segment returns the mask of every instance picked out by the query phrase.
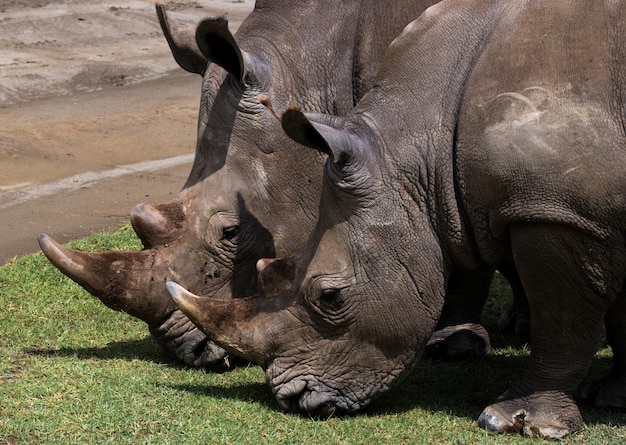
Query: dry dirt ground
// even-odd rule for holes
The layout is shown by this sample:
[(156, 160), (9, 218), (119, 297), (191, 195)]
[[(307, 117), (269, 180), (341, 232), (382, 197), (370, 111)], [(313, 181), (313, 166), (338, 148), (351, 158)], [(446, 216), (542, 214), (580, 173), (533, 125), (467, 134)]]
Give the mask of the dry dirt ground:
[[(0, 265), (13, 257), (37, 251), (36, 235), (44, 231), (62, 242), (126, 223), (130, 209), (137, 203), (168, 200), (180, 190), (188, 174), (195, 147), (197, 111), (201, 77), (184, 72), (174, 61), (158, 24), (153, 2), (140, 0), (0, 0)], [(164, 1), (172, 18), (193, 27), (202, 17), (226, 15), (233, 32), (253, 8), (254, 0), (198, 0), (194, 1)]]

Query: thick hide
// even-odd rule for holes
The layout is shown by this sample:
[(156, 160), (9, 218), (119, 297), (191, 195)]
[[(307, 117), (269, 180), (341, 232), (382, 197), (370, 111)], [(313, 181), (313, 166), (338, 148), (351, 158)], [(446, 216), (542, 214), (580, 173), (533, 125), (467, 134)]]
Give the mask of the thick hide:
[[(626, 407), (626, 236), (626, 1), (476, 0), (446, 0), (429, 9), (396, 39), (383, 60), (374, 86), (344, 119), (306, 114), (293, 107), (282, 115), (283, 128), (294, 140), (327, 155), (319, 218), (306, 246), (293, 258), (260, 264), (261, 282), (270, 284), (246, 303), (246, 314), (235, 318), (239, 332), (256, 332), (253, 336), (215, 339), (237, 349), (251, 351), (265, 368), (267, 381), (282, 408), (322, 415), (359, 410), (404, 377), (421, 354), (443, 312), (449, 287), (458, 289), (463, 276), (484, 275), (506, 263), (527, 296), (530, 313), (530, 363), (524, 377), (484, 410), (477, 423), (488, 430), (559, 439), (581, 428), (584, 421), (572, 396), (584, 377), (604, 334), (614, 353), (614, 367), (607, 377), (582, 391), (583, 398), (599, 406)], [(213, 313), (226, 315), (205, 305), (197, 311), (198, 299), (170, 283), (173, 301), (202, 329), (209, 332), (214, 325)]]
[[(290, 255), (302, 247), (316, 220), (321, 187), (323, 156), (311, 151), (293, 157), (298, 145), (284, 135), (276, 118), (257, 98), (270, 96), (278, 109), (284, 109), (291, 103), (301, 103), (314, 112), (346, 114), (373, 84), (374, 76), (386, 48), (408, 22), (435, 1), (395, 0), (387, 3), (376, 0), (316, 1), (258, 0), (254, 9), (233, 36), (229, 30), (226, 18), (204, 19), (192, 30), (169, 19), (162, 5), (156, 7), (159, 20), (174, 57), (183, 69), (203, 76), (199, 113), (196, 155), (185, 187), (172, 202), (157, 204), (140, 204), (131, 212), (131, 221), (145, 248), (143, 252), (122, 252), (85, 255), (60, 251), (45, 236), (41, 238), (41, 249), (62, 272), (74, 279), (109, 306), (129, 313), (147, 322), (151, 333), (180, 359), (190, 366), (224, 370), (232, 363), (225, 351), (211, 343), (179, 310), (173, 308), (165, 287), (165, 281), (174, 280), (189, 290), (206, 297), (224, 299), (244, 297), (255, 293), (257, 285), (256, 263), (260, 258)], [(139, 310), (129, 302), (143, 301)]]

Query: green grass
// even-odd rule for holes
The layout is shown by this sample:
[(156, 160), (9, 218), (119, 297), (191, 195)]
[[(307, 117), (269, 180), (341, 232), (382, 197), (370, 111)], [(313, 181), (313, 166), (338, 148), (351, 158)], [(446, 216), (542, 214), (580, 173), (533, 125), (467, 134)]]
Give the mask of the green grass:
[[(512, 435), (497, 435), (478, 430), (475, 420), (483, 408), (523, 374), (529, 353), (523, 344), (513, 344), (494, 333), (492, 340), (496, 347), (487, 357), (472, 362), (446, 363), (422, 360), (406, 381), (374, 403), (361, 415), (318, 421), (281, 412), (265, 383), (262, 371), (254, 365), (223, 374), (209, 374), (181, 366), (154, 344), (143, 323), (125, 314), (112, 311), (63, 276), (39, 253), (12, 261), (0, 269), (0, 444), (143, 444), (196, 444), (200, 443), (233, 444), (530, 444), (543, 442)], [(582, 407), (586, 425), (582, 432), (563, 440), (565, 444), (617, 444), (626, 442), (626, 414)], [(97, 250), (140, 248), (130, 228), (126, 227), (113, 234), (99, 234), (70, 244), (75, 248)], [(507, 288), (501, 283), (495, 283), (484, 322), (493, 333), (495, 318), (509, 298)], [(602, 375), (610, 366), (610, 351), (605, 349), (599, 353), (590, 375)]]

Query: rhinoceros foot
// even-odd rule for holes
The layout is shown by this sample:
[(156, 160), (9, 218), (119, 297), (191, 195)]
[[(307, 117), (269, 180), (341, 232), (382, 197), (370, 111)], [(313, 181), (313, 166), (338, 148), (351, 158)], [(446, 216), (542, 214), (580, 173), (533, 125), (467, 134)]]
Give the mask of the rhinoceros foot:
[(513, 335), (526, 340), (530, 339), (530, 310), (527, 304), (520, 304), (516, 301), (505, 309), (499, 318), (497, 323), (500, 330), (503, 334)]
[(580, 429), (583, 424), (582, 416), (575, 402), (568, 396), (561, 392), (553, 391), (536, 392), (526, 397), (508, 398), (507, 393), (497, 402), (485, 408), (478, 420), (478, 425), (482, 428), (499, 433), (520, 433), (525, 436), (552, 439), (560, 439)]
[(580, 396), (581, 400), (598, 408), (621, 409), (626, 408), (626, 376), (610, 374), (602, 379), (591, 383), (582, 390)]
[(426, 355), (434, 359), (449, 360), (462, 360), (480, 357), (484, 355), (490, 351), (491, 347), (488, 333), (483, 326), (473, 323), (460, 324), (462, 325), (449, 326), (434, 332), (426, 347)]
[(245, 361), (232, 355), (208, 339), (204, 333), (199, 329), (180, 311), (176, 310), (159, 326), (150, 328), (151, 334), (160, 345), (172, 353), (181, 361), (190, 367), (202, 369), (213, 372), (225, 372)]

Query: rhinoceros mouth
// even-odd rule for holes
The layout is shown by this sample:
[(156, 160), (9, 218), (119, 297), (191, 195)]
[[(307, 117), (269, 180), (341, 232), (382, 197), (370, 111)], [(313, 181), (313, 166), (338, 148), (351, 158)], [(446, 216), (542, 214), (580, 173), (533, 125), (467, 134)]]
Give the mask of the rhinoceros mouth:
[(338, 366), (328, 363), (321, 363), (319, 369), (312, 365), (312, 361), (308, 360), (295, 364), (288, 359), (293, 359), (294, 354), (288, 354), (273, 361), (266, 369), (266, 379), (280, 407), (287, 412), (302, 413), (321, 419), (333, 416), (354, 413), (363, 409), (381, 395), (403, 380), (415, 361), (402, 354), (382, 369), (366, 364), (357, 364)]
[(361, 399), (347, 387), (342, 389), (340, 384), (336, 383), (332, 384), (336, 389), (331, 386), (311, 377), (298, 377), (272, 388), (279, 406), (284, 410), (291, 413), (299, 413), (321, 419), (326, 419), (334, 416), (352, 413), (364, 408), (369, 402), (369, 398)]
[(309, 390), (307, 382), (303, 381), (295, 381), (288, 384), (279, 389), (276, 393), (276, 398), (279, 405), (283, 410), (292, 413), (300, 413), (321, 419), (326, 419), (334, 416), (353, 412), (359, 410), (363, 405), (354, 403), (333, 390), (315, 385), (317, 386)]

